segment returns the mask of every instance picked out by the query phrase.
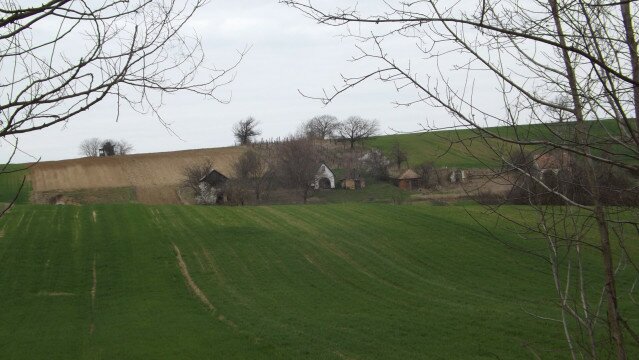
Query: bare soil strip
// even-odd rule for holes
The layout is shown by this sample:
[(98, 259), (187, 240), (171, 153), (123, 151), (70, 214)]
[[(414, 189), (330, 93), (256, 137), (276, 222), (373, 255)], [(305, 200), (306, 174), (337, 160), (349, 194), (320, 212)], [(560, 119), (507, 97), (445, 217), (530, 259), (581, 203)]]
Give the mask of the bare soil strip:
[(201, 302), (211, 311), (215, 311), (215, 307), (213, 305), (202, 291), (193, 280), (190, 275), (188, 268), (182, 257), (181, 253), (178, 247), (174, 244), (172, 244), (174, 248), (180, 271), (184, 278), (188, 287)]
[(92, 215), (94, 224), (95, 223), (97, 222), (97, 214), (95, 210), (93, 210)]

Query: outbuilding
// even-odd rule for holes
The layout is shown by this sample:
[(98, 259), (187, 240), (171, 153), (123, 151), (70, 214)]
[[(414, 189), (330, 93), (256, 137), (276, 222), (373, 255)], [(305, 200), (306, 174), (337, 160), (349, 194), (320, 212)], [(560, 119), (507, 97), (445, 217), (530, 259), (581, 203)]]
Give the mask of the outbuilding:
[(315, 190), (322, 189), (335, 189), (335, 176), (332, 170), (324, 163), (322, 163), (319, 168), (317, 173), (315, 179), (313, 186)]
[(421, 186), (421, 178), (416, 172), (411, 169), (407, 169), (397, 177), (393, 179), (396, 186), (402, 189), (407, 190), (418, 190)]

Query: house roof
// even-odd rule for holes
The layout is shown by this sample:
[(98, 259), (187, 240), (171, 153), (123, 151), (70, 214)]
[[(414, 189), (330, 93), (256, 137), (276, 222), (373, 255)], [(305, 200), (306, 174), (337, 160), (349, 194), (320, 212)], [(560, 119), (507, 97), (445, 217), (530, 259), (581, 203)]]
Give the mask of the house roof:
[(570, 162), (571, 158), (570, 154), (563, 152), (553, 152), (551, 153), (547, 153), (540, 155), (535, 158), (535, 165), (540, 169), (559, 169), (563, 168), (568, 167)]
[(402, 173), (397, 179), (401, 180), (414, 179), (419, 179), (420, 177), (416, 172), (411, 169), (408, 169)]
[(216, 177), (220, 177), (225, 180), (228, 180), (228, 176), (227, 178), (225, 175), (214, 169), (212, 169), (208, 174), (202, 177), (199, 181), (201, 182), (205, 182), (205, 181), (209, 182), (213, 180), (215, 176)]
[(318, 168), (318, 173), (320, 172), (322, 165), (325, 166), (325, 167), (328, 171), (329, 172), (335, 176), (335, 174), (333, 170), (324, 162), (321, 162), (319, 167)]

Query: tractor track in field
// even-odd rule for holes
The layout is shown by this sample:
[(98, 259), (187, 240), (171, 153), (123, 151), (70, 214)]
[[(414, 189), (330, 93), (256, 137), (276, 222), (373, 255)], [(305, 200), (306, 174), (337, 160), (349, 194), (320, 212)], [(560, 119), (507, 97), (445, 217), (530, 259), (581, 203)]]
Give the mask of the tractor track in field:
[[(91, 296), (91, 322), (89, 328), (89, 332), (90, 336), (94, 332), (95, 328), (94, 316), (95, 310), (95, 301), (97, 290), (97, 277), (96, 264), (96, 260), (95, 256), (94, 256), (92, 268), (92, 287), (90, 292)], [(95, 216), (95, 210), (93, 213), (94, 213)]]
[[(185, 280), (186, 284), (189, 289), (208, 309), (211, 313), (215, 314), (217, 311), (216, 307), (215, 307), (203, 291), (199, 287), (192, 278), (189, 272), (188, 267), (183, 258), (180, 250), (178, 246), (172, 243), (180, 271)], [(238, 326), (232, 321), (228, 319), (222, 314), (218, 314), (217, 319), (232, 328), (237, 329)]]
[(186, 264), (183, 259), (182, 255), (179, 248), (174, 244), (172, 244), (175, 251), (179, 269), (189, 289), (209, 310), (214, 311), (216, 310), (215, 306), (212, 304), (206, 295), (193, 280), (189, 272)]
[(73, 293), (66, 292), (52, 291), (41, 291), (37, 294), (40, 296), (60, 297), (63, 296), (74, 296), (77, 294)]

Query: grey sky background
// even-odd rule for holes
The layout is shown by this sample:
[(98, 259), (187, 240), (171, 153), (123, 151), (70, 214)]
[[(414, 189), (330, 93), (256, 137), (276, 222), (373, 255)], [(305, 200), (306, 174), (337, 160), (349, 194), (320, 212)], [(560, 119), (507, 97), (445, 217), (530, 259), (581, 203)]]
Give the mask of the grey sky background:
[[(237, 51), (249, 45), (251, 49), (237, 70), (235, 80), (217, 93), (220, 97), (233, 96), (230, 104), (223, 104), (197, 96), (183, 94), (165, 97), (161, 113), (177, 136), (171, 133), (154, 116), (138, 114), (125, 107), (120, 108), (120, 120), (116, 122), (117, 107), (114, 101), (108, 100), (63, 125), (20, 136), (19, 147), (24, 152), (16, 155), (14, 162), (33, 161), (30, 155), (45, 161), (79, 157), (78, 146), (83, 139), (94, 137), (126, 140), (133, 144), (135, 153), (170, 151), (197, 148), (229, 146), (234, 144), (231, 128), (234, 122), (253, 115), (260, 123), (264, 138), (284, 136), (295, 131), (301, 123), (315, 115), (327, 113), (343, 119), (353, 114), (380, 121), (382, 133), (419, 130), (421, 123), (435, 123), (439, 126), (453, 125), (453, 119), (444, 112), (420, 104), (409, 107), (395, 107), (391, 101), (409, 97), (411, 92), (398, 93), (392, 85), (370, 81), (344, 94), (328, 105), (300, 96), (298, 89), (310, 94), (320, 94), (323, 89), (340, 83), (340, 73), (351, 75), (362, 74), (376, 64), (352, 63), (347, 60), (357, 53), (351, 40), (339, 37), (343, 29), (318, 25), (295, 10), (273, 1), (256, 0), (218, 1), (208, 4), (190, 23), (201, 37), (208, 61), (220, 67), (233, 62)], [(414, 46), (409, 42), (387, 45), (396, 53), (407, 58), (414, 56)], [(344, 5), (345, 1), (323, 1), (317, 3), (327, 7)], [(9, 147), (4, 144), (0, 150), (3, 158), (8, 156)], [(423, 64), (421, 72), (425, 74), (434, 70)]]

